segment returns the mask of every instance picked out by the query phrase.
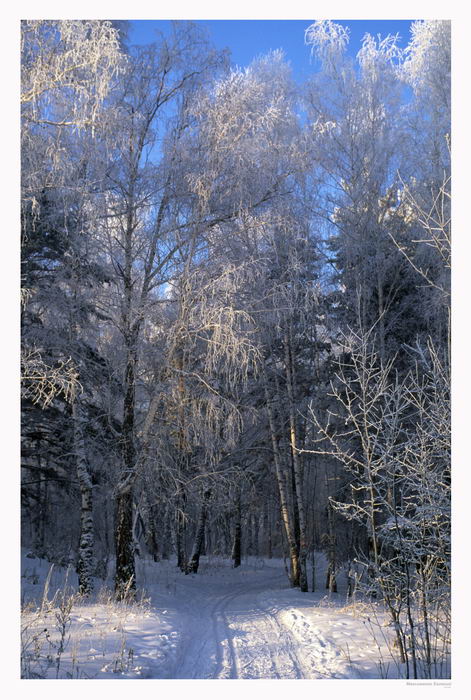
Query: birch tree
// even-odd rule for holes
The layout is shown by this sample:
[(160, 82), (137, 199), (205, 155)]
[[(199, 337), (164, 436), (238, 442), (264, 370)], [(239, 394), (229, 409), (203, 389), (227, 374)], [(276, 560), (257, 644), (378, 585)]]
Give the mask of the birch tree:
[[(191, 211), (191, 194), (185, 186), (184, 165), (178, 161), (180, 135), (185, 128), (185, 102), (191, 93), (219, 64), (219, 58), (210, 51), (206, 55), (195, 27), (191, 25), (180, 26), (177, 22), (170, 37), (148, 47), (138, 50), (129, 58), (127, 75), (123, 77), (121, 96), (116, 100), (114, 114), (107, 127), (118, 134), (111, 156), (113, 164), (108, 176), (108, 189), (102, 200), (103, 229), (100, 235), (103, 254), (113, 268), (116, 286), (104, 301), (113, 317), (121, 338), (123, 353), (123, 405), (121, 442), (122, 464), (116, 490), (116, 592), (119, 597), (128, 586), (135, 588), (134, 558), (132, 536), (133, 487), (138, 471), (138, 455), (136, 413), (136, 386), (139, 374), (139, 347), (146, 316), (153, 304), (158, 303), (159, 290), (165, 282), (174, 256), (192, 230), (187, 216)], [(164, 150), (157, 147), (157, 139), (164, 137)]]

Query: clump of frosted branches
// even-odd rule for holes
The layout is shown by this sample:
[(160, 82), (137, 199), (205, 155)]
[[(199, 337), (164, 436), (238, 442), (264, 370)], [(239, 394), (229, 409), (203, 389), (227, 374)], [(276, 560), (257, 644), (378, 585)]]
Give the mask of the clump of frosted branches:
[(251, 270), (251, 265), (239, 265), (227, 264), (215, 278), (205, 280), (201, 269), (195, 269), (186, 283), (187, 291), (183, 303), (186, 307), (182, 315), (172, 342), (179, 344), (182, 335), (187, 335), (187, 340), (193, 344), (201, 342), (206, 345), (204, 357), (204, 375), (211, 377), (222, 373), (226, 384), (234, 389), (247, 380), (249, 370), (255, 367), (259, 358), (257, 347), (252, 341), (253, 325), (250, 314), (242, 308), (239, 294)]
[(349, 41), (349, 28), (336, 23), (331, 20), (317, 20), (306, 29), (305, 34), (305, 43), (312, 46), (312, 54), (322, 61), (326, 67), (333, 67), (335, 62), (339, 55), (343, 54)]
[[(224, 203), (236, 213), (249, 202), (255, 203), (273, 189), (273, 146), (279, 149), (282, 142), (286, 157), (286, 164), (295, 167), (292, 150), (293, 135), (296, 129), (296, 120), (293, 110), (293, 91), (290, 79), (290, 72), (281, 52), (273, 52), (267, 56), (256, 60), (247, 69), (235, 69), (225, 78), (217, 82), (212, 90), (201, 92), (191, 107), (192, 116), (199, 120), (199, 136), (206, 146), (199, 170), (188, 174), (187, 179), (191, 189), (197, 196), (203, 210), (212, 205), (219, 207)], [(281, 160), (284, 154), (279, 152), (278, 156)]]
[(390, 67), (400, 65), (403, 59), (403, 51), (397, 44), (399, 35), (389, 35), (382, 40), (380, 36), (376, 39), (367, 32), (363, 38), (362, 47), (357, 55), (358, 62), (361, 68), (364, 73), (372, 73), (376, 79), (384, 80), (386, 74)]
[(178, 316), (168, 347), (168, 353), (173, 379), (167, 399), (169, 413), (175, 412), (180, 445), (204, 447), (206, 455), (217, 454), (222, 444), (233, 444), (242, 427), (243, 419), (237, 399), (251, 373), (255, 372), (259, 361), (259, 350), (253, 339), (253, 322), (249, 313), (242, 307), (240, 294), (250, 272), (250, 265), (225, 265), (217, 274), (208, 278), (202, 268), (186, 271), (179, 283), (179, 309)]
[(442, 98), (449, 84), (451, 72), (451, 22), (446, 20), (419, 20), (412, 23), (411, 30), (412, 37), (405, 51), (406, 59), (403, 66), (403, 77), (413, 88), (415, 92), (419, 94), (429, 90), (434, 97)]
[(42, 358), (40, 352), (36, 349), (22, 353), (22, 397), (29, 399), (34, 403), (46, 408), (58, 394), (62, 393), (67, 401), (72, 402), (80, 386), (78, 379), (78, 373), (71, 359), (59, 360), (57, 364), (53, 366), (47, 364)]
[(109, 21), (95, 20), (24, 20), (22, 24), (21, 47), (22, 62), (21, 81), (21, 104), (28, 107), (25, 115), (29, 121), (60, 126), (83, 127), (95, 123), (99, 108), (109, 91), (113, 77), (123, 68), (123, 56), (120, 51), (118, 32)]
[(111, 88), (115, 77), (124, 69), (125, 60), (119, 48), (118, 32), (109, 21), (95, 20), (24, 20), (21, 25), (21, 99), (22, 181), (23, 213), (30, 212), (34, 219), (41, 215), (37, 195), (45, 186), (50, 193), (53, 188), (70, 187), (73, 180), (73, 161), (70, 157), (71, 144), (67, 142), (72, 130), (88, 131), (93, 135), (101, 121), (103, 103)]

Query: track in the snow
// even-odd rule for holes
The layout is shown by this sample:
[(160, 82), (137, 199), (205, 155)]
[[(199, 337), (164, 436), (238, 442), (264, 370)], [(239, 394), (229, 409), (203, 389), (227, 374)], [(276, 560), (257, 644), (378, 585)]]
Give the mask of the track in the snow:
[[(226, 583), (224, 594), (208, 591), (207, 597), (200, 597), (186, 610), (188, 623), (185, 633), (185, 639), (173, 677), (180, 679), (252, 679), (259, 678), (292, 679), (333, 677), (328, 671), (330, 658), (334, 659), (339, 651), (333, 649), (327, 655), (324, 641), (308, 630), (305, 641), (299, 636), (299, 624), (296, 635), (292, 633), (296, 622), (296, 615), (287, 616), (285, 609), (278, 606), (265, 607), (258, 601), (258, 595), (266, 590), (268, 581), (262, 576), (258, 581)], [(272, 575), (269, 581), (270, 588), (279, 581), (281, 589), (286, 579), (281, 575)]]

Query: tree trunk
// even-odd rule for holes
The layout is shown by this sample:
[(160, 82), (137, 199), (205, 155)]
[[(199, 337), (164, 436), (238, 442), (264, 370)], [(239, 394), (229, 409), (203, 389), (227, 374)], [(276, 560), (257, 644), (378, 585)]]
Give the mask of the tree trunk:
[(272, 518), (270, 505), (271, 501), (269, 500), (266, 506), (267, 528), (267, 555), (268, 559), (272, 559), (273, 555), (273, 546), (272, 539), (273, 541), (272, 530)]
[(299, 513), (297, 499), (296, 486), (295, 482), (292, 450), (290, 447), (290, 463), (288, 468), (289, 490), (289, 497), (292, 514), (294, 535), (298, 552), (300, 548), (300, 528)]
[(172, 542), (171, 521), (171, 509), (170, 504), (167, 503), (164, 509), (163, 522), (163, 531), (161, 539), (161, 557), (164, 561), (169, 559), (169, 546)]
[(329, 592), (333, 593), (337, 593), (336, 573), (335, 568), (335, 564), (333, 561), (329, 561), (326, 579), (326, 588)]
[[(122, 433), (122, 464), (120, 476), (116, 491), (116, 510), (115, 535), (116, 557), (115, 592), (119, 600), (136, 587), (133, 539), (133, 485), (136, 475), (135, 430), (135, 382), (138, 354), (138, 343), (141, 325), (140, 315), (133, 322), (133, 242), (136, 223), (135, 192), (137, 173), (137, 166), (133, 165), (129, 186), (129, 196), (123, 245), (124, 251), (123, 281), (124, 289), (121, 320), (126, 352), (126, 361), (124, 375), (124, 391)], [(133, 152), (134, 144), (130, 138), (129, 147), (130, 161), (136, 163)]]
[(145, 530), (145, 541), (150, 554), (152, 555), (154, 562), (158, 562), (160, 560), (159, 551), (159, 542), (157, 537), (156, 522), (158, 515), (157, 508), (149, 503), (147, 495), (144, 498)]
[(235, 524), (234, 522), (234, 535), (232, 551), (233, 568), (238, 568), (241, 564), (241, 494), (239, 489), (238, 489), (236, 497)]
[(83, 410), (78, 397), (72, 405), (73, 431), (73, 436), (77, 475), (81, 494), (81, 527), (78, 556), (76, 568), (79, 585), (79, 593), (88, 597), (93, 589), (93, 568), (94, 531), (93, 512), (93, 498), (92, 487), (85, 447)]
[(247, 515), (244, 519), (244, 528), (246, 535), (246, 557), (253, 556), (253, 537), (252, 522), (251, 515)]
[(207, 515), (207, 501), (211, 492), (205, 492), (198, 520), (197, 528), (191, 556), (186, 569), (186, 573), (197, 573), (198, 570), (200, 557), (202, 553), (204, 543), (205, 527)]
[(264, 369), (264, 382), (265, 396), (271, 436), (277, 483), (279, 492), (281, 516), (288, 542), (290, 562), (290, 582), (293, 587), (298, 585), (299, 581), (299, 575), (298, 554), (292, 521), (290, 515), (288, 503), (288, 492), (285, 473), (282, 464), (276, 435), (275, 422), (271, 399), (269, 395), (267, 378), (265, 368)]
[(118, 599), (136, 588), (135, 572), (135, 555), (133, 543), (133, 485), (137, 475), (136, 466), (135, 433), (135, 375), (137, 360), (137, 341), (141, 324), (137, 322), (129, 332), (127, 339), (127, 357), (124, 382), (125, 388), (123, 411), (122, 442), (122, 470), (116, 492), (116, 531), (115, 535), (116, 557), (115, 590)]
[(316, 591), (316, 566), (315, 555), (315, 551), (316, 550), (312, 549), (311, 556), (311, 586), (311, 591), (314, 592)]
[(327, 507), (328, 535), (328, 565), (326, 581), (326, 588), (331, 592), (337, 593), (336, 571), (337, 567), (336, 560), (336, 541), (334, 521), (334, 512), (329, 500)]
[(116, 501), (116, 512), (115, 535), (116, 557), (115, 590), (115, 594), (118, 600), (122, 600), (132, 595), (136, 587), (135, 567), (134, 546), (132, 534), (133, 516), (133, 498), (132, 489), (117, 494)]
[(186, 496), (183, 492), (177, 500), (176, 524), (175, 539), (175, 546), (177, 558), (177, 565), (183, 573), (186, 571), (187, 564), (186, 557), (185, 534), (185, 514), (184, 510), (186, 501)]
[(45, 549), (45, 531), (47, 484), (44, 474), (42, 470), (41, 459), (39, 452), (39, 443), (38, 445), (37, 461), (38, 465), (38, 479), (36, 487), (36, 508), (34, 521), (35, 525), (34, 552), (40, 557), (44, 558), (46, 554)]
[(295, 487), (296, 501), (299, 524), (299, 584), (301, 591), (308, 592), (308, 584), (306, 563), (307, 557), (307, 547), (306, 518), (303, 500), (302, 471), (300, 456), (297, 450), (297, 438), (294, 395), (295, 374), (290, 333), (286, 330), (285, 337), (285, 350), (286, 382), (288, 394), (289, 404), (290, 436)]

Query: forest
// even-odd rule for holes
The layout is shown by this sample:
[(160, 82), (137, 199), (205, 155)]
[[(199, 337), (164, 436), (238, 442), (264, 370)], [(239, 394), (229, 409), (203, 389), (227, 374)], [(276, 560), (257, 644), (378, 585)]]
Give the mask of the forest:
[[(131, 46), (127, 22), (114, 20), (24, 20), (21, 26), (21, 546), (29, 559), (67, 568), (77, 577), (75, 601), (94, 601), (101, 582), (110, 581), (114, 603), (133, 606), (148, 583), (139, 572), (168, 571), (189, 591), (201, 585), (213, 562), (225, 562), (228, 586), (232, 576), (244, 595), (243, 572), (250, 562), (279, 562), (282, 586), (304, 606), (314, 591), (381, 608), (392, 634), (390, 646), (402, 678), (449, 678), (451, 573), (450, 384), (451, 37), (449, 20), (415, 20), (405, 49), (394, 36), (365, 36), (355, 58), (348, 51), (349, 29), (331, 20), (307, 21), (304, 41), (312, 53), (310, 78), (297, 83), (282, 50), (258, 57), (246, 68), (232, 66), (228, 51), (218, 51), (198, 24), (179, 20), (148, 45)], [(234, 662), (230, 677), (244, 676), (235, 660), (242, 646), (227, 638)], [(51, 669), (64, 651), (65, 631), (55, 647)]]

